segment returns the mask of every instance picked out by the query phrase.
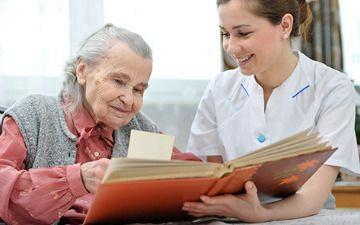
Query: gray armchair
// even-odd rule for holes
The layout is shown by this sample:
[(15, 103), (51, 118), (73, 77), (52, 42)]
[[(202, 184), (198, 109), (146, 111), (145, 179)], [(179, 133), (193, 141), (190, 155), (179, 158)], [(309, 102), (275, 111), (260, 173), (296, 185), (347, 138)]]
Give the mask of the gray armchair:
[[(0, 105), (0, 120), (2, 116), (1, 115), (2, 114), (5, 112), (6, 108), (1, 106)], [(0, 217), (0, 225), (6, 225), (1, 219)], [(0, 132), (1, 134), (1, 130)]]
[[(4, 111), (5, 113), (6, 108), (1, 106), (0, 107), (0, 123), (1, 123), (3, 115)], [(2, 225), (1, 220), (0, 218), (0, 225)], [(0, 133), (1, 135), (1, 131), (0, 129)]]
[(0, 107), (0, 114), (3, 114), (5, 112), (6, 108), (1, 106)]

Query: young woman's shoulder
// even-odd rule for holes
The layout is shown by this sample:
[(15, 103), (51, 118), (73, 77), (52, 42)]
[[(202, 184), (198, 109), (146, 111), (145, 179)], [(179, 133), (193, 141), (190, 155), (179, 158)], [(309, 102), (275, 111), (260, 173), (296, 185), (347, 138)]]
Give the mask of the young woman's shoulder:
[(301, 69), (304, 76), (306, 76), (317, 90), (323, 92), (321, 93), (327, 92), (329, 93), (338, 90), (342, 89), (343, 91), (347, 90), (348, 94), (352, 94), (354, 90), (354, 86), (349, 77), (345, 74), (328, 66), (324, 63), (313, 60), (301, 53), (300, 57), (301, 63)]
[(302, 53), (300, 53), (300, 60), (302, 60), (302, 69), (309, 71), (306, 74), (314, 76), (317, 80), (338, 81), (338, 82), (351, 83), (351, 82), (348, 76), (342, 72), (332, 68), (329, 66), (321, 62), (314, 60), (311, 59)]

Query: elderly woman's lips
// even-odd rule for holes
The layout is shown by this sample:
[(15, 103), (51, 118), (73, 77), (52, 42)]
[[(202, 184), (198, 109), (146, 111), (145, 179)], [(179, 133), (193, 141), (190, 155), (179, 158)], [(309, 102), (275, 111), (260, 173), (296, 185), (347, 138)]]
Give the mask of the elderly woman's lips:
[(123, 108), (114, 106), (110, 106), (118, 112), (122, 114), (126, 114), (130, 112), (130, 110), (124, 110)]

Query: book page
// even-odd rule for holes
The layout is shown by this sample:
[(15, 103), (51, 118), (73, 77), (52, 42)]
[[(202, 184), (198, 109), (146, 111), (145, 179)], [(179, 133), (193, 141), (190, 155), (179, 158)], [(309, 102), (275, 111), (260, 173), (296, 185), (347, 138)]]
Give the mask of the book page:
[(214, 173), (221, 164), (215, 163), (206, 163), (195, 161), (167, 160), (140, 159), (130, 158), (112, 158), (105, 174), (103, 182), (105, 183), (121, 181), (140, 180), (149, 180), (170, 178), (203, 177), (210, 177), (215, 175)]
[(333, 149), (327, 142), (323, 141), (319, 133), (315, 132), (308, 132), (311, 130), (307, 129), (294, 135), (259, 149), (248, 154), (237, 158), (232, 160), (225, 163), (227, 165), (231, 165), (234, 167), (241, 167), (249, 165), (282, 159), (284, 158), (295, 157), (302, 154), (310, 154), (317, 151), (325, 151)]
[(136, 130), (131, 130), (129, 145), (128, 154), (127, 158), (149, 159), (171, 160), (172, 151), (174, 144), (174, 140), (175, 140), (174, 136), (148, 132)]
[[(173, 143), (169, 145), (168, 154), (168, 159), (161, 160), (158, 152), (168, 152), (155, 144), (161, 143), (160, 139), (168, 135), (152, 134), (145, 134), (148, 132), (132, 131), (130, 142), (129, 158), (112, 158), (103, 180), (105, 182), (129, 181), (138, 180), (172, 179), (181, 178), (218, 177), (228, 176), (235, 168), (245, 167), (266, 162), (289, 158), (295, 158), (301, 155), (308, 154), (312, 154), (319, 151), (334, 151), (335, 149), (323, 142), (318, 133), (311, 133), (305, 131), (279, 141), (253, 152), (222, 164), (216, 163), (207, 163), (190, 161), (170, 160)], [(146, 141), (146, 137), (151, 139)]]

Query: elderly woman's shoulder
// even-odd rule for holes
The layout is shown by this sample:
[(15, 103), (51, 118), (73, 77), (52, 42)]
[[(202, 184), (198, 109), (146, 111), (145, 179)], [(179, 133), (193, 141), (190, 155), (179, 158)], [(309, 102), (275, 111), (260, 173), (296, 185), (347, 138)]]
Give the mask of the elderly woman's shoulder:
[(37, 94), (32, 94), (24, 97), (20, 99), (8, 109), (10, 110), (14, 110), (16, 111), (21, 110), (32, 111), (32, 109), (37, 110), (35, 111), (44, 110), (50, 110), (55, 106), (56, 106), (59, 101), (57, 97), (53, 96), (48, 96)]
[(159, 133), (160, 131), (157, 125), (144, 113), (140, 111), (140, 112), (137, 113), (132, 120), (129, 125), (131, 126), (135, 126), (138, 129), (146, 131)]
[(38, 94), (30, 94), (32, 95), (28, 95), (19, 99), (14, 105), (31, 105), (33, 106), (50, 102), (53, 103), (58, 102), (58, 98), (54, 96), (49, 96)]

